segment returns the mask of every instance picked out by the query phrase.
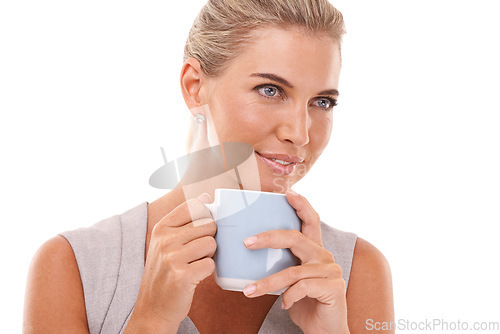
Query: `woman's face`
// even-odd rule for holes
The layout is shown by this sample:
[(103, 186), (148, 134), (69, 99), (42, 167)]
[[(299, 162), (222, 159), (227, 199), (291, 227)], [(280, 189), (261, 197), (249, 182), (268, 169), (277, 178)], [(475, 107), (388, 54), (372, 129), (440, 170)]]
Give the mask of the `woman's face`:
[[(221, 77), (206, 80), (205, 98), (209, 107), (219, 142), (246, 142), (254, 148), (259, 172), (262, 191), (284, 192), (307, 173), (324, 150), (329, 140), (332, 128), (332, 117), (333, 107), (338, 97), (338, 85), (341, 66), (339, 44), (329, 37), (309, 34), (296, 29), (286, 30), (275, 28), (264, 28), (254, 32), (254, 39), (232, 62)], [(282, 154), (301, 160), (287, 167), (263, 158), (260, 154)]]

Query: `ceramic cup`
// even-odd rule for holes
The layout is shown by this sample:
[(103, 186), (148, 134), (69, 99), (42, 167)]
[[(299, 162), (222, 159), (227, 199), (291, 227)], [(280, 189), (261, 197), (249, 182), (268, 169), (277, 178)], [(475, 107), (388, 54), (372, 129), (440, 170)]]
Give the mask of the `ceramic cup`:
[[(268, 230), (281, 229), (295, 229), (301, 231), (301, 220), (296, 214), (295, 209), (289, 204), (285, 194), (245, 190), (218, 188), (215, 192), (215, 198), (213, 204), (205, 204), (209, 209), (217, 226), (215, 237), (217, 244), (214, 260), (216, 265), (215, 274), (216, 283), (224, 290), (242, 291), (247, 285), (291, 266), (300, 265), (300, 260), (288, 249), (274, 249), (270, 248), (256, 249), (247, 249), (242, 241), (246, 238)], [(269, 294), (279, 295), (285, 291), (287, 287)]]

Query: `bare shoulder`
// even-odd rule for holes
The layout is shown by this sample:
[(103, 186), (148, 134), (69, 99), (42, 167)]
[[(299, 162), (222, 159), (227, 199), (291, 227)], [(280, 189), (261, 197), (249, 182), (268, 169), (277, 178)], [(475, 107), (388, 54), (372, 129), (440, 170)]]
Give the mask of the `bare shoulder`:
[(351, 333), (365, 332), (370, 326), (381, 325), (377, 329), (379, 333), (394, 333), (394, 329), (383, 330), (382, 326), (394, 321), (394, 311), (392, 277), (390, 267), (386, 257), (373, 245), (367, 241), (358, 237), (355, 246), (347, 292), (348, 320)]
[(23, 333), (43, 333), (47, 332), (56, 333), (89, 333), (88, 329), (83, 290), (78, 266), (71, 245), (64, 237), (57, 235), (44, 243), (36, 252), (31, 262), (28, 274), (25, 296), (23, 327)]

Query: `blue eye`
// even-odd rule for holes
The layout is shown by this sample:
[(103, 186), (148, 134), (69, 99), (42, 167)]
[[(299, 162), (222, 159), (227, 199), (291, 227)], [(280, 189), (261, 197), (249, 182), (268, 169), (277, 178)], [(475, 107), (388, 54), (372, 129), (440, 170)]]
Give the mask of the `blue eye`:
[(274, 96), (277, 92), (276, 88), (272, 87), (265, 87), (264, 89), (264, 93), (269, 96)]
[(256, 88), (258, 88), (258, 90), (259, 94), (263, 95), (265, 97), (279, 97), (280, 95), (279, 89), (276, 87), (272, 85), (264, 85)]
[(335, 100), (328, 98), (321, 98), (317, 100), (318, 104), (316, 105), (323, 109), (329, 110), (333, 108), (333, 107), (337, 105), (336, 100)]

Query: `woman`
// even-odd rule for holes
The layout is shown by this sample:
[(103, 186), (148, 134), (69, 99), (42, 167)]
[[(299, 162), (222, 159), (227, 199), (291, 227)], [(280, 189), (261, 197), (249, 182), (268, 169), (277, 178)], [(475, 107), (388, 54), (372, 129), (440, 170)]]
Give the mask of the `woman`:
[[(340, 48), (344, 27), (341, 13), (325, 0), (248, 0), (240, 1), (208, 1), (196, 20), (186, 43), (184, 62), (181, 72), (181, 88), (186, 104), (193, 114), (193, 142), (188, 145), (192, 152), (226, 142), (237, 142), (250, 144), (256, 152), (242, 165), (240, 179), (231, 171), (193, 183), (181, 181), (177, 187), (152, 203), (144, 203), (124, 213), (99, 222), (92, 227), (63, 233), (46, 242), (35, 255), (29, 272), (25, 308), (24, 332), (133, 333), (211, 333), (221, 332), (266, 333), (363, 333), (367, 323), (390, 322), (394, 320), (390, 269), (385, 258), (374, 246), (353, 234), (326, 227), (305, 197), (292, 192), (291, 187), (309, 171), (328, 143), (332, 127), (332, 110), (336, 102), (341, 63)], [(302, 221), (302, 232), (272, 230), (245, 241), (247, 248), (289, 248), (301, 259), (301, 264), (256, 282), (245, 289), (244, 293), (221, 290), (214, 281), (215, 223), (203, 203), (211, 202), (217, 187), (248, 189), (284, 193)], [(211, 163), (193, 161), (182, 179), (202, 174)], [(289, 286), (282, 296), (266, 294)]]

